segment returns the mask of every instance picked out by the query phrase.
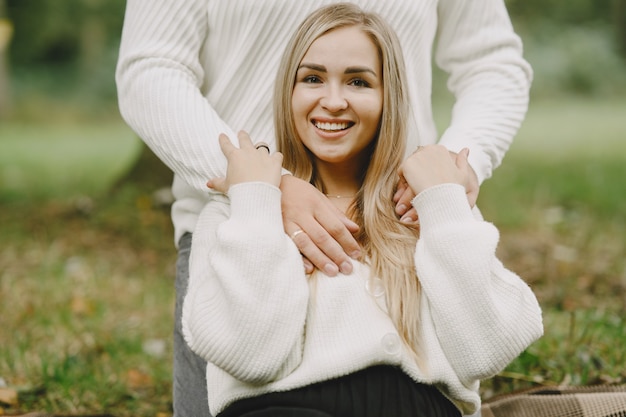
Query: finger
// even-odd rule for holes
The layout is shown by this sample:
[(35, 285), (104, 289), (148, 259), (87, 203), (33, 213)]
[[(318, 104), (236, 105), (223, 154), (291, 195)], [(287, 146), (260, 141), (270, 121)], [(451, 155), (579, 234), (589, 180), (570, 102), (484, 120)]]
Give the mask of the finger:
[[(327, 199), (324, 201), (329, 209), (333, 211), (336, 216), (330, 216), (322, 215), (318, 213), (314, 214), (315, 219), (323, 229), (328, 234), (342, 247), (343, 251), (342, 255), (347, 255), (354, 259), (358, 259), (361, 255), (360, 248), (352, 233), (359, 231), (359, 226), (351, 220), (340, 210)], [(334, 255), (322, 248), (322, 250), (334, 260), (338, 259), (338, 255)], [(346, 258), (341, 255), (342, 260)], [(341, 264), (336, 262), (337, 266)]]
[(340, 211), (339, 215), (339, 219), (348, 230), (350, 233), (350, 236), (352, 236), (351, 234), (354, 233), (358, 232), (359, 228), (358, 224), (357, 224), (344, 215)]
[(269, 146), (267, 143), (261, 141), (254, 144), (254, 146), (257, 150), (261, 150), (266, 151), (269, 155), (271, 152)]
[(418, 221), (418, 216), (415, 208), (411, 207), (401, 218), (400, 220), (401, 222), (410, 224), (411, 223), (417, 223)]
[(468, 160), (469, 150), (468, 148), (464, 148), (456, 155), (455, 160), (455, 162), (458, 168), (462, 170), (464, 172), (466, 172), (468, 168)]
[(302, 256), (305, 273), (310, 274), (314, 272), (315, 268), (314, 266), (306, 257)]
[(396, 192), (394, 193), (393, 200), (396, 203), (398, 203), (405, 190), (409, 187), (404, 178), (404, 177), (400, 176), (398, 183)]
[(224, 155), (228, 158), (231, 152), (236, 149), (235, 147), (230, 140), (228, 136), (222, 133), (223, 134), (220, 134), (218, 138), (220, 146), (221, 149)]
[(250, 137), (248, 133), (247, 132), (242, 130), (238, 132), (237, 137), (238, 135), (239, 145), (241, 149), (252, 147), (254, 147), (254, 146)]
[(209, 180), (206, 185), (210, 188), (216, 191), (222, 192), (223, 193), (227, 193), (228, 189), (228, 188), (225, 177), (218, 177)]
[(284, 158), (282, 153), (280, 152), (276, 152), (273, 154), (269, 156), (277, 162), (275, 163), (277, 163), (282, 166), (283, 158)]
[[(305, 258), (316, 268), (317, 268), (325, 274), (329, 276), (336, 276), (340, 269), (334, 264), (332, 260), (321, 251), (304, 230), (296, 225), (296, 234), (292, 233), (290, 237), (303, 256)], [(306, 229), (312, 230), (312, 226)], [(306, 261), (305, 263), (305, 271), (306, 269)]]
[[(350, 258), (357, 259), (361, 256), (361, 250), (355, 238), (345, 226), (341, 220), (325, 216), (324, 218), (314, 217), (318, 224), (312, 224), (311, 230), (306, 230), (308, 235), (314, 244), (339, 268), (342, 273), (351, 273), (352, 269), (352, 264)], [(302, 252), (310, 259), (315, 262), (306, 252)]]
[(304, 232), (298, 236), (306, 235), (300, 241), (299, 248), (302, 254), (308, 258), (314, 265), (325, 273), (330, 276), (334, 276), (338, 270), (345, 274), (352, 273), (352, 265), (350, 257), (358, 258), (360, 255), (360, 249), (355, 239), (346, 229), (341, 222), (329, 221), (326, 217), (324, 221), (315, 218), (313, 222), (301, 225)]
[(415, 198), (415, 194), (411, 188), (407, 186), (405, 190), (402, 193), (396, 204), (396, 213), (402, 217), (406, 215), (407, 211), (411, 209), (411, 201)]

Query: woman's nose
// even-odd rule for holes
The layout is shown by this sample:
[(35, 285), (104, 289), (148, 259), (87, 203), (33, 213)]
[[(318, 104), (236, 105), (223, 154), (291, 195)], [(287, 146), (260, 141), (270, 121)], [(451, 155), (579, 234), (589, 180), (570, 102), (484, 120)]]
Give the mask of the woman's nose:
[(344, 94), (343, 89), (339, 86), (329, 86), (326, 90), (324, 95), (320, 101), (320, 105), (325, 109), (331, 112), (336, 112), (344, 110), (348, 107), (348, 102)]

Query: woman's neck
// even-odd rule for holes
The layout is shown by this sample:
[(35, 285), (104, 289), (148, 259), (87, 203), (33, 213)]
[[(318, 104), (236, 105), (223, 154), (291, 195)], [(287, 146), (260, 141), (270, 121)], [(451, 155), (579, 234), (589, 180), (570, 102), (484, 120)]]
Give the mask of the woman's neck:
[(356, 196), (361, 185), (359, 181), (354, 178), (354, 175), (342, 175), (337, 172), (333, 172), (332, 175), (323, 175), (322, 172), (318, 171), (318, 176), (324, 187), (324, 192), (333, 205), (345, 214)]

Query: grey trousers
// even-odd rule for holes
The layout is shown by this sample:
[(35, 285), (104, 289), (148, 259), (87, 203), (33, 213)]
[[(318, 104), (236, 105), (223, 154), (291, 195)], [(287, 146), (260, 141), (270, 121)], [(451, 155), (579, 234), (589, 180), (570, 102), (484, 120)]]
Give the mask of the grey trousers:
[(211, 417), (208, 406), (206, 383), (206, 362), (200, 357), (190, 350), (183, 337), (181, 320), (183, 300), (186, 294), (189, 280), (189, 257), (191, 246), (191, 234), (186, 234), (180, 239), (176, 270), (176, 280), (175, 285), (176, 293), (173, 352), (173, 417)]
[[(189, 280), (189, 257), (191, 246), (191, 234), (186, 234), (180, 239), (176, 270), (176, 297), (174, 331), (173, 384), (173, 417), (211, 417), (208, 405), (206, 385), (206, 362), (200, 357), (190, 350), (182, 335), (182, 307), (184, 298), (186, 294)], [(467, 417), (480, 417), (480, 410), (476, 414)]]

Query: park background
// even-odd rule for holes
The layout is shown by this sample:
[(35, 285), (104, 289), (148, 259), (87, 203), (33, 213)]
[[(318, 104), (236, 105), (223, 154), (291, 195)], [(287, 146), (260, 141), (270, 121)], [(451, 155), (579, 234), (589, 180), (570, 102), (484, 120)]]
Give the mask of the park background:
[[(38, 410), (64, 415), (107, 413), (118, 416), (171, 416), (171, 339), (175, 253), (169, 216), (168, 173), (161, 168), (118, 116), (114, 76), (125, 2), (121, 0), (0, 0), (0, 415)], [(525, 55), (535, 70), (529, 114), (503, 164), (482, 187), (478, 203), (485, 215), (501, 229), (500, 257), (531, 284), (544, 308), (545, 334), (501, 374), (483, 383), (483, 398), (534, 386), (610, 384), (626, 383), (626, 133), (626, 0), (507, 0), (514, 25), (524, 42)], [(445, 126), (451, 101), (441, 74), (437, 72), (433, 98), (439, 127)]]

